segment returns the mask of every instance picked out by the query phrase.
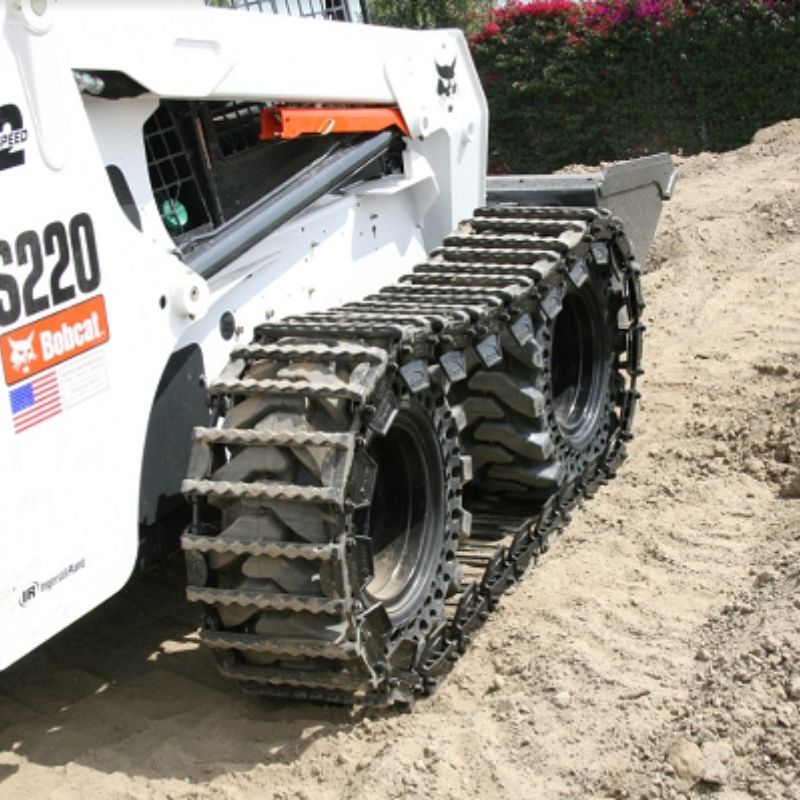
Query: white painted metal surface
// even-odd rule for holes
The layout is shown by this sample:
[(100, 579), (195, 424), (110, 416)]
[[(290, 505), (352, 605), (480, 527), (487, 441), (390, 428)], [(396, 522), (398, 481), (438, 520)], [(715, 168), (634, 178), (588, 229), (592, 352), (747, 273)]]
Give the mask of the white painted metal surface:
[[(3, 500), (0, 527), (0, 669), (8, 665), (121, 588), (135, 564), (142, 455), (153, 396), (170, 353), (191, 342), (201, 345), (209, 376), (221, 370), (232, 344), (249, 338), (252, 327), (261, 321), (353, 300), (394, 280), (483, 201), (487, 121), (485, 103), (462, 36), (454, 32), (418, 33), (205, 8), (200, 0), (100, 4), (86, 0), (0, 0), (0, 348), (3, 360), (0, 406), (0, 484)], [(162, 97), (271, 101), (389, 103), (399, 105), (411, 129), (403, 175), (365, 183), (324, 198), (238, 259), (208, 284), (178, 260), (150, 190), (140, 127)], [(138, 98), (113, 101), (80, 96), (71, 70), (120, 70), (148, 90)], [(142, 219), (141, 233), (123, 215), (104, 171), (113, 162), (123, 171)], [(440, 94), (436, 64), (456, 64), (455, 92)], [(218, 319), (226, 311), (234, 312), (239, 328), (231, 341), (221, 339)]]

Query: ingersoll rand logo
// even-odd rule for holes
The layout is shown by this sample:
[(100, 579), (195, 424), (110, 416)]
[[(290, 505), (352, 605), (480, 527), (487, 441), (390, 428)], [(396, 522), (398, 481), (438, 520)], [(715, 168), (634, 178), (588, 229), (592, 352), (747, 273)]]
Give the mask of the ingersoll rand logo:
[(22, 591), (19, 600), (19, 605), (24, 608), (32, 601), (36, 598), (39, 590), (39, 586), (38, 582), (34, 582)]
[(26, 607), (34, 600), (57, 587), (64, 581), (70, 578), (77, 573), (85, 569), (86, 565), (86, 559), (82, 558), (67, 565), (54, 575), (46, 580), (40, 582), (34, 581), (27, 586), (21, 593), (19, 597), (19, 606)]

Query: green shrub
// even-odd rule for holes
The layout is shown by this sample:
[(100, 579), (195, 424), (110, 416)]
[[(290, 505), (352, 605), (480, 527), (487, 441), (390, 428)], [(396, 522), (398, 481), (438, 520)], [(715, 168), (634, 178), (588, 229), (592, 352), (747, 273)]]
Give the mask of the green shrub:
[(475, 61), (483, 80), (491, 112), (491, 164), (495, 172), (547, 172), (567, 164), (627, 158), (665, 150), (690, 154), (706, 149), (725, 150), (745, 144), (759, 128), (800, 114), (800, 81), (797, 74), (796, 46), (800, 40), (800, 2), (796, 0), (613, 0), (578, 3), (567, 0), (516, 3), (494, 11), (488, 25), (471, 39)]

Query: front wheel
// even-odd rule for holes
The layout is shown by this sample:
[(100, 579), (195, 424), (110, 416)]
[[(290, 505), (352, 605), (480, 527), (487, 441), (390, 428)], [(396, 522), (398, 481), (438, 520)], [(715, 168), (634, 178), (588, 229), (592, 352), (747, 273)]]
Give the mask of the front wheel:
[[(184, 537), (190, 571), (190, 598), (204, 603), (203, 641), (216, 651), (223, 673), (262, 693), (350, 702), (370, 691), (409, 701), (419, 680), (409, 675), (428, 634), (444, 620), (444, 598), (453, 579), (462, 512), (455, 424), (441, 389), (434, 386), (413, 393), (398, 375), (386, 369), (386, 358), (378, 349), (341, 343), (309, 346), (279, 341), (267, 348), (246, 347), (217, 386), (220, 414), (217, 428), (196, 430), (195, 473), (183, 488), (194, 496), (203, 524)], [(352, 403), (343, 387), (371, 386), (360, 403)]]

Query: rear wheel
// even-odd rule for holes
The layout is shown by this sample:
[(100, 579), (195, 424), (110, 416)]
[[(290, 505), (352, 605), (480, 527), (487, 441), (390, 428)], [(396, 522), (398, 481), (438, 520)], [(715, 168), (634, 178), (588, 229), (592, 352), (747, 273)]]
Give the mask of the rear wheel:
[(489, 368), (478, 356), (472, 358), (473, 369), (467, 381), (454, 387), (449, 397), (461, 422), (464, 450), (473, 456), (475, 477), (469, 488), (465, 507), (479, 516), (499, 507), (520, 518), (534, 516), (551, 497), (569, 498), (597, 472), (619, 434), (623, 393), (622, 358), (626, 350), (629, 321), (624, 311), (626, 290), (615, 266), (617, 257), (610, 243), (601, 241), (571, 259), (571, 268), (555, 272), (540, 288), (541, 299), (526, 321), (531, 336), (522, 344), (512, 330), (513, 319), (500, 336), (503, 358)]
[(622, 301), (622, 286), (614, 281), (613, 270), (591, 258), (585, 261), (586, 277), (579, 287), (569, 280), (563, 288), (563, 298), (560, 311), (545, 324), (541, 333), (545, 347), (545, 367), (541, 378), (546, 402), (549, 408), (548, 421), (556, 446), (556, 457), (562, 466), (565, 483), (581, 479), (593, 470), (607, 448), (610, 436), (619, 426), (619, 417), (614, 408), (614, 398), (618, 390), (620, 376), (616, 373), (625, 345), (613, 307), (619, 307)]
[(579, 449), (586, 446), (596, 434), (597, 428), (605, 410), (609, 368), (607, 335), (601, 309), (593, 292), (572, 291), (565, 296), (562, 310), (555, 320), (552, 337), (551, 390), (556, 425), (567, 442), (574, 448)]

